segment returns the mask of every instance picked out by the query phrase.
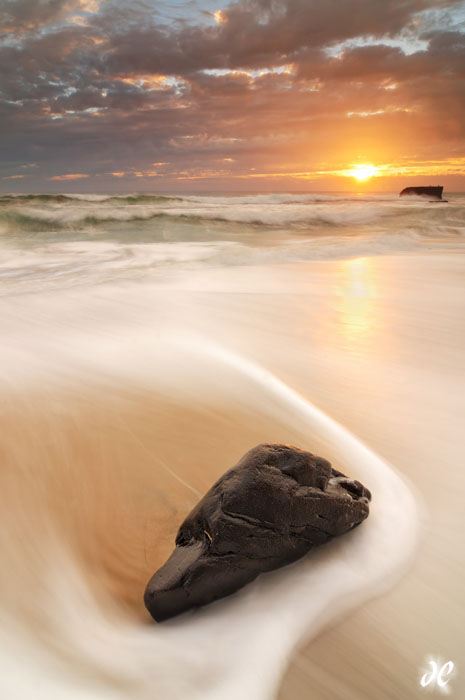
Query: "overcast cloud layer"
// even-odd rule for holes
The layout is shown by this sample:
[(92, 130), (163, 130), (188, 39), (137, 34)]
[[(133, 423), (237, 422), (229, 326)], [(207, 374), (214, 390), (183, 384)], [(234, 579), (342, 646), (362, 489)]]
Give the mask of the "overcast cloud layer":
[(235, 189), (243, 190), (343, 188), (348, 181), (340, 174), (353, 163), (375, 163), (387, 177), (377, 179), (384, 187), (429, 176), (459, 190), (465, 188), (465, 4), (454, 0), (245, 0), (224, 5), (210, 0), (124, 3), (107, 0), (4, 0), (0, 12), (0, 96), (1, 144), (0, 187), (5, 191)]

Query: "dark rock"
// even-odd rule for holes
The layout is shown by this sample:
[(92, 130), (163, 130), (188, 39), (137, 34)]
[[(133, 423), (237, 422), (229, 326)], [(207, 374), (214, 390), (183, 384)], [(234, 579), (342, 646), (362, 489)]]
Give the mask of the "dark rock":
[(145, 591), (145, 605), (155, 620), (161, 621), (179, 614), (192, 607), (204, 605), (234, 592), (257, 577), (260, 573), (271, 570), (297, 560), (313, 548), (356, 527), (368, 516), (371, 494), (361, 483), (350, 479), (332, 467), (327, 460), (292, 446), (277, 444), (263, 444), (252, 449), (216, 482), (186, 518), (177, 533), (175, 550), (163, 567), (153, 575)]
[(442, 200), (443, 186), (413, 186), (404, 188), (400, 193), (400, 197), (406, 196), (410, 196), (414, 195), (427, 197), (431, 198), (435, 200)]

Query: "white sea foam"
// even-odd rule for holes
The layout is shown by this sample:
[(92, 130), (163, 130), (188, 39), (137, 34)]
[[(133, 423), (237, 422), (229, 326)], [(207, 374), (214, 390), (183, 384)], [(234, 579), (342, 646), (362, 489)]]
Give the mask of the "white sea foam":
[(167, 274), (172, 275), (172, 281), (192, 270), (245, 266), (254, 266), (336, 260), (374, 255), (385, 255), (426, 252), (436, 249), (452, 252), (460, 250), (462, 236), (448, 229), (431, 237), (413, 230), (402, 232), (390, 232), (388, 236), (382, 231), (356, 236), (292, 237), (267, 245), (248, 245), (240, 240), (228, 240), (135, 242), (130, 235), (116, 241), (107, 235), (104, 240), (86, 237), (80, 240), (65, 240), (61, 234), (46, 242), (36, 238), (33, 245), (0, 246), (0, 297), (72, 287), (84, 287), (90, 284), (165, 280)]
[(172, 198), (163, 196), (141, 195), (124, 196), (84, 195), (50, 195), (36, 200), (18, 197), (6, 199), (0, 212), (0, 223), (12, 230), (47, 230), (48, 225), (52, 231), (57, 228), (85, 229), (114, 222), (144, 222), (163, 216), (187, 219), (193, 222), (223, 221), (240, 224), (259, 225), (271, 227), (301, 226), (310, 227), (359, 227), (379, 223), (388, 228), (396, 221), (428, 228), (432, 222), (445, 218), (463, 231), (463, 201), (459, 198), (452, 199), (446, 210), (438, 211), (439, 205), (420, 199), (399, 200), (396, 196), (373, 197), (310, 195), (266, 195), (225, 197), (215, 196)]
[(346, 225), (365, 223), (372, 221), (387, 212), (380, 211), (379, 205), (354, 203), (349, 207), (332, 203), (310, 205), (298, 203), (269, 203), (260, 205), (240, 202), (210, 202), (201, 204), (185, 201), (181, 206), (148, 204), (128, 206), (111, 204), (104, 200), (97, 206), (93, 203), (86, 202), (85, 206), (54, 204), (46, 208), (37, 206), (18, 206), (15, 211), (16, 217), (12, 217), (11, 222), (20, 228), (22, 223), (21, 218), (32, 227), (34, 221), (44, 224), (57, 225), (64, 227), (91, 226), (101, 222), (126, 222), (152, 219), (158, 216), (182, 217), (203, 220), (217, 220), (241, 223), (262, 224), (273, 226), (297, 223)]
[[(84, 367), (98, 369), (102, 360), (107, 371), (131, 377), (146, 387), (152, 385), (193, 401), (202, 391), (217, 402), (225, 398), (233, 403), (241, 392), (249, 410), (271, 415), (301, 434), (301, 446), (312, 447), (311, 435), (321, 444), (328, 444), (341, 469), (370, 485), (374, 495), (370, 517), (360, 528), (296, 564), (256, 581), (242, 592), (199, 613), (151, 628), (134, 624), (115, 606), (99, 603), (70, 552), (51, 540), (43, 543), (42, 563), (34, 572), (36, 609), (47, 614), (47, 633), (44, 639), (39, 629), (15, 617), (16, 609), (0, 609), (3, 669), (0, 686), (8, 700), (23, 700), (33, 685), (36, 700), (135, 697), (144, 700), (156, 696), (183, 699), (233, 700), (239, 695), (257, 700), (271, 699), (292, 650), (301, 638), (313, 636), (330, 621), (390, 585), (402, 573), (414, 550), (417, 534), (417, 506), (408, 488), (391, 467), (336, 422), (260, 366), (204, 338), (177, 331), (156, 340), (149, 331), (143, 341), (139, 331), (136, 339), (126, 332), (119, 340), (118, 352), (108, 366), (109, 352), (101, 347), (102, 336), (79, 341), (73, 360)], [(27, 658), (28, 674), (21, 673), (17, 660)], [(28, 595), (28, 582), (23, 581), (23, 595)], [(53, 357), (56, 372), (60, 357)], [(188, 370), (194, 364), (195, 374)]]
[(460, 250), (465, 233), (463, 196), (452, 197), (450, 204), (438, 205), (425, 202), (404, 202), (393, 196), (380, 200), (374, 196), (361, 199), (331, 195), (283, 195), (185, 197), (176, 199), (149, 195), (110, 196), (102, 195), (52, 195), (36, 198), (6, 198), (0, 210), (0, 280), (4, 281), (2, 293), (13, 293), (15, 280), (21, 292), (33, 290), (35, 285), (52, 288), (63, 283), (72, 285), (142, 276), (158, 275), (162, 267), (178, 267), (208, 265), (256, 265), (411, 252)]
[[(454, 524), (463, 496), (463, 433), (460, 429), (464, 392), (459, 390), (462, 360), (464, 198), (439, 206), (427, 203), (318, 201), (303, 195), (252, 197), (186, 197), (181, 201), (130, 203), (84, 196), (77, 201), (2, 202), (0, 251), (1, 317), (0, 387), (7, 398), (1, 420), (13, 412), (3, 437), (9, 440), (2, 469), (0, 541), (4, 571), (0, 585), (0, 696), (13, 700), (50, 700), (148, 700), (154, 697), (193, 700), (271, 699), (295, 643), (313, 636), (334, 618), (385, 590), (407, 569), (418, 535), (420, 509), (397, 465), (415, 477), (415, 495), (429, 482), (436, 520), (445, 527), (429, 529), (423, 567), (394, 606), (365, 619), (362, 636), (368, 646), (379, 624), (387, 651), (402, 637), (414, 645), (431, 644), (439, 624), (449, 624), (455, 608), (441, 596), (455, 566)], [(329, 457), (338, 467), (364, 482), (374, 492), (370, 517), (361, 527), (287, 569), (262, 577), (237, 595), (200, 612), (155, 627), (136, 620), (75, 551), (75, 540), (93, 538), (92, 520), (80, 532), (69, 528), (68, 513), (82, 513), (93, 502), (97, 524), (108, 534), (102, 554), (109, 550), (129, 576), (147, 552), (125, 546), (121, 539), (133, 525), (116, 497), (113, 489), (118, 463), (141, 498), (147, 499), (142, 460), (171, 479), (176, 457), (190, 455), (191, 445), (183, 445), (184, 424), (172, 420), (170, 440), (143, 410), (147, 396), (163, 397), (162, 409), (182, 406), (203, 416), (190, 438), (203, 450), (210, 450), (214, 426), (224, 429), (224, 447), (248, 425), (263, 439), (276, 439), (261, 428), (271, 423), (281, 436)], [(84, 435), (69, 396), (84, 405), (83, 413), (101, 410), (105, 427), (114, 397), (131, 408), (156, 447), (147, 455), (121, 413), (115, 417), (116, 460), (103, 472), (104, 435), (97, 439), (93, 463), (86, 451), (94, 425)], [(60, 491), (74, 463), (77, 493)], [(426, 622), (401, 619), (416, 603)], [(68, 435), (53, 429), (55, 417), (68, 419)], [(393, 468), (364, 442), (364, 438), (393, 460)], [(168, 457), (160, 467), (156, 444), (165, 444)], [(373, 688), (392, 671), (381, 663)], [(40, 418), (47, 429), (35, 437), (31, 425)], [(446, 474), (438, 495), (437, 464)], [(194, 487), (183, 472), (176, 485)], [(193, 490), (201, 492), (210, 485), (205, 477)], [(118, 437), (128, 435), (128, 442), (120, 454)], [(119, 538), (112, 535), (116, 513)], [(52, 453), (60, 469), (51, 471)], [(396, 626), (388, 640), (390, 618)], [(23, 446), (32, 461), (23, 460)]]

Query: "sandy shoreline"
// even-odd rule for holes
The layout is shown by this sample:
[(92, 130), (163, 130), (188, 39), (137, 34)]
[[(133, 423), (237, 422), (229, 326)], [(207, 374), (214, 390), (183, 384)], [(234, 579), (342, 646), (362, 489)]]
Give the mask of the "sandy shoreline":
[[(202, 492), (251, 445), (264, 440), (295, 442), (299, 436), (281, 422), (252, 412), (240, 388), (225, 380), (233, 398), (231, 405), (209, 405), (209, 387), (196, 405), (188, 389), (181, 400), (165, 388), (158, 394), (151, 386), (135, 388), (132, 379), (145, 373), (138, 364), (148, 317), (153, 333), (178, 329), (211, 337), (271, 371), (342, 424), (403, 473), (426, 506), (421, 544), (413, 568), (393, 590), (321, 634), (294, 657), (279, 693), (281, 700), (344, 698), (423, 697), (418, 681), (421, 667), (430, 653), (461, 666), (463, 613), (461, 524), (465, 481), (461, 459), (464, 447), (463, 322), (465, 315), (464, 256), (426, 255), (275, 266), (258, 275), (256, 268), (222, 270), (207, 276), (194, 273), (157, 290), (150, 306), (134, 294), (112, 322), (122, 330), (108, 338), (104, 327), (94, 339), (96, 325), (117, 302), (105, 287), (87, 304), (76, 294), (63, 305), (19, 298), (6, 322), (8, 344), (3, 349), (2, 380), (9, 390), (2, 414), (3, 445), (4, 517), (13, 518), (18, 533), (31, 527), (31, 509), (38, 515), (32, 521), (47, 534), (52, 513), (91, 574), (128, 607), (129, 614), (145, 620), (139, 589), (169, 551), (177, 524)], [(119, 341), (125, 334), (121, 313), (138, 319), (130, 326), (139, 334), (128, 348)], [(37, 342), (23, 348), (20, 362), (10, 360), (30, 332), (33, 317)], [(42, 391), (27, 389), (31, 366), (46, 382)], [(133, 364), (117, 382), (112, 373), (122, 358), (133, 356)], [(74, 343), (57, 344), (65, 323), (78, 332)], [(104, 341), (116, 350), (113, 358), (98, 357), (95, 348)], [(11, 575), (5, 591), (14, 601), (18, 587)], [(108, 510), (102, 518), (102, 503), (111, 503), (113, 528), (108, 530)], [(183, 381), (195, 367), (180, 368), (179, 387)], [(453, 681), (456, 696), (464, 681), (460, 672)], [(137, 465), (138, 484), (132, 479), (132, 465)], [(91, 332), (82, 335), (83, 318)], [(164, 481), (163, 495), (158, 487), (161, 474)], [(9, 555), (9, 538), (2, 538)], [(34, 467), (48, 465), (40, 474)]]
[(272, 436), (277, 439), (297, 439), (277, 421), (261, 416), (240, 415), (234, 407), (223, 405), (195, 405), (190, 408), (176, 399), (124, 385), (110, 387), (103, 385), (82, 386), (76, 391), (30, 393), (27, 399), (9, 396), (7, 410), (2, 411), (2, 520), (9, 532), (3, 543), (8, 558), (10, 538), (16, 544), (38, 537), (37, 528), (43, 528), (42, 538), (55, 531), (67, 546), (71, 545), (92, 582), (101, 585), (125, 607), (129, 615), (150, 623), (142, 598), (144, 587), (151, 575), (170, 555), (179, 524), (209, 486), (251, 446)]

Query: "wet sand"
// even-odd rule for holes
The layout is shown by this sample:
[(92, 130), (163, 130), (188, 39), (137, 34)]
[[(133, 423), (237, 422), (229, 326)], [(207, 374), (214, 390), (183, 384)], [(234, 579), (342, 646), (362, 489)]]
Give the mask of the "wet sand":
[[(341, 300), (337, 312), (336, 337), (323, 379), (310, 370), (306, 386), (319, 406), (336, 418), (405, 475), (423, 505), (421, 541), (412, 569), (390, 592), (362, 607), (297, 653), (285, 676), (279, 696), (280, 700), (311, 698), (315, 700), (360, 700), (425, 697), (426, 691), (418, 683), (429, 658), (444, 663), (452, 659), (456, 666), (456, 676), (450, 680), (451, 697), (461, 697), (465, 690), (463, 634), (465, 599), (462, 583), (465, 566), (465, 552), (462, 540), (464, 523), (463, 506), (465, 490), (463, 417), (465, 413), (465, 376), (464, 363), (465, 332), (464, 257), (447, 258), (393, 258), (347, 263), (340, 289), (352, 289), (354, 294)], [(372, 290), (371, 300), (362, 293), (368, 285)], [(340, 366), (341, 353), (350, 365)]]
[[(12, 568), (4, 582), (15, 596), (26, 572), (43, 563), (36, 545), (52, 535), (73, 551), (95, 590), (104, 589), (125, 607), (130, 616), (152, 623), (141, 599), (145, 586), (152, 573), (162, 565), (171, 552), (179, 524), (213, 482), (253, 445), (266, 440), (299, 440), (297, 431), (293, 434), (278, 421), (245, 411), (240, 415), (234, 407), (199, 401), (190, 408), (177, 399), (128, 386), (82, 385), (73, 390), (32, 393), (27, 398), (10, 395), (1, 417), (2, 437), (2, 489), (3, 557), (9, 559), (20, 542), (26, 549), (16, 561), (23, 560), (24, 567)], [(32, 551), (27, 551), (27, 543), (34, 543)]]
[[(8, 576), (1, 582), (5, 602), (20, 615), (53, 634), (46, 615), (50, 601), (24, 596), (24, 581), (49, 566), (36, 543), (50, 539), (70, 545), (94, 592), (117, 601), (131, 619), (149, 623), (140, 598), (146, 580), (169, 553), (177, 526), (202, 492), (252, 445), (266, 440), (302, 443), (302, 433), (281, 419), (253, 409), (257, 399), (225, 375), (221, 403), (214, 389), (187, 382), (196, 366), (179, 367), (174, 393), (169, 379), (144, 383), (147, 318), (153, 334), (181, 330), (210, 338), (265, 367), (352, 432), (402, 473), (423, 505), (420, 548), (409, 571), (394, 588), (319, 634), (307, 647), (302, 646), (291, 662), (277, 696), (282, 700), (358, 698), (424, 697), (419, 684), (420, 670), (429, 655), (456, 662), (458, 674), (451, 682), (456, 697), (465, 686), (461, 670), (463, 614), (463, 502), (465, 491), (462, 456), (465, 445), (463, 356), (465, 307), (464, 256), (423, 255), (269, 267), (266, 271), (250, 268), (178, 277), (151, 297), (151, 305), (137, 293), (130, 297), (102, 287), (89, 301), (75, 293), (62, 305), (55, 299), (19, 298), (3, 317), (7, 341), (2, 350), (2, 524), (3, 560), (8, 562)], [(128, 322), (137, 339), (123, 344)]]

